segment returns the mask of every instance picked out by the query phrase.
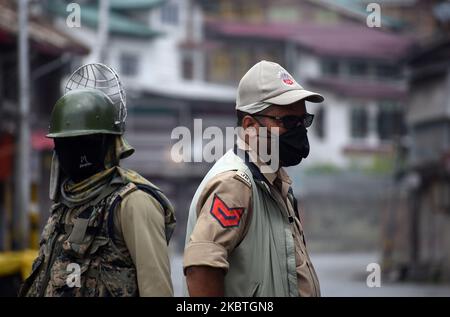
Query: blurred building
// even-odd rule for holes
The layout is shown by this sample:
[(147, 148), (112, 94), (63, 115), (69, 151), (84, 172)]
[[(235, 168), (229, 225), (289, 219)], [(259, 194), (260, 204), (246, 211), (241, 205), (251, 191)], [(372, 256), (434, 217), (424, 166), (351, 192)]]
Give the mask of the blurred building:
[[(209, 126), (232, 127), (236, 121), (234, 112), (235, 90), (239, 80), (252, 65), (263, 59), (275, 61), (287, 68), (301, 84), (311, 89), (316, 89), (325, 95), (327, 101), (321, 105), (310, 106), (308, 110), (316, 115), (313, 131), (309, 134), (314, 147), (305, 165), (330, 165), (345, 168), (356, 164), (366, 166), (392, 154), (392, 140), (404, 132), (402, 110), (406, 90), (403, 65), (399, 61), (411, 44), (411, 40), (393, 32), (401, 23), (383, 16), (383, 31), (366, 27), (367, 13), (356, 5), (350, 6), (328, 1), (266, 1), (138, 0), (122, 1), (110, 0), (109, 35), (105, 62), (117, 70), (125, 85), (129, 110), (127, 137), (137, 151), (135, 155), (125, 161), (124, 165), (137, 170), (163, 188), (178, 208), (180, 230), (184, 230), (184, 218), (196, 187), (211, 163), (195, 162), (180, 164), (174, 163), (170, 155), (171, 146), (177, 141), (171, 138), (172, 128), (183, 125), (193, 132), (194, 118), (203, 119), (203, 130)], [(78, 1), (81, 6), (81, 28), (68, 28), (66, 22), (68, 0), (47, 0), (47, 14), (53, 17), (58, 28), (67, 32), (91, 48), (91, 54), (82, 60), (74, 61), (72, 68), (83, 63), (99, 60), (97, 29), (99, 23), (99, 8), (97, 0)], [(192, 133), (193, 158), (201, 154), (202, 135)]]
[[(60, 96), (60, 83), (63, 76), (67, 71), (68, 61), (75, 56), (79, 56), (88, 53), (88, 48), (52, 26), (49, 22), (38, 15), (32, 14), (29, 21), (30, 55), (30, 98), (32, 102), (31, 112), (29, 116), (32, 134), (31, 138), (32, 154), (30, 158), (31, 164), (30, 169), (32, 184), (32, 203), (31, 208), (36, 212), (40, 205), (44, 210), (49, 206), (48, 194), (49, 161), (53, 144), (45, 135), (48, 127), (48, 118), (54, 104)], [(13, 177), (15, 138), (17, 134), (16, 123), (18, 104), (18, 57), (17, 46), (18, 22), (15, 1), (0, 0), (0, 138), (0, 163), (1, 167), (0, 178), (0, 250), (12, 248), (11, 236), (7, 234), (10, 230), (12, 206), (11, 201)]]
[(386, 268), (398, 277), (431, 280), (450, 280), (450, 112), (450, 39), (438, 41), (415, 54), (410, 60), (410, 91), (406, 115), (409, 132), (409, 141), (404, 146), (403, 164), (399, 166), (395, 194), (392, 198), (392, 208), (386, 211), (383, 228), (384, 232), (384, 259)]
[[(37, 217), (38, 213), (42, 211), (42, 218), (46, 219), (50, 203), (48, 196), (48, 184), (53, 142), (45, 137), (48, 126), (49, 115), (54, 104), (60, 96), (60, 83), (62, 78), (67, 71), (69, 61), (75, 56), (80, 56), (88, 53), (88, 48), (66, 34), (55, 28), (37, 12), (32, 9), (29, 22), (30, 72), (30, 89), (31, 111), (28, 117), (31, 128), (31, 146), (30, 165), (31, 189), (30, 220), (34, 229), (27, 247), (37, 247), (39, 231)], [(13, 233), (15, 209), (13, 205), (14, 171), (16, 159), (17, 122), (19, 105), (18, 84), (18, 17), (16, 5), (16, 1), (8, 0), (0, 0), (0, 264), (0, 295), (15, 296), (20, 277), (20, 273), (22, 266), (22, 255), (18, 253), (7, 253), (21, 244)]]
[[(186, 127), (193, 132), (193, 118), (202, 118), (204, 128), (210, 125), (233, 126), (235, 121), (233, 116), (227, 121), (226, 114), (232, 114), (236, 88), (205, 82), (203, 64), (204, 52), (190, 49), (194, 43), (200, 43), (203, 36), (203, 17), (201, 9), (195, 1), (177, 0), (164, 1), (146, 0), (115, 1), (111, 0), (110, 4), (108, 45), (104, 62), (118, 71), (126, 89), (128, 112), (126, 138), (137, 150), (133, 156), (123, 162), (123, 166), (133, 168), (162, 188), (178, 209), (179, 230), (183, 231), (188, 206), (196, 187), (209, 167), (210, 163), (195, 163), (175, 164), (171, 157), (171, 147), (178, 139), (171, 139), (172, 130), (178, 126)], [(64, 30), (91, 48), (91, 54), (72, 63), (73, 69), (82, 64), (99, 60), (99, 52), (97, 30), (99, 23), (99, 1), (79, 1), (81, 8), (81, 26), (77, 28), (68, 28), (66, 24), (68, 1), (58, 0), (54, 1), (48, 0), (46, 10), (47, 14), (53, 18), (55, 24), (59, 29)], [(202, 135), (192, 135), (192, 140), (199, 144), (193, 150), (192, 157), (201, 154)], [(184, 234), (180, 233), (180, 244)]]
[(355, 5), (349, 6), (339, 5), (339, 1), (269, 1), (200, 1), (205, 11), (205, 35), (202, 47), (210, 48), (205, 55), (205, 81), (234, 85), (253, 64), (262, 59), (275, 61), (286, 67), (299, 82), (310, 89), (316, 89), (325, 95), (326, 101), (320, 105), (310, 105), (308, 110), (316, 115), (310, 139), (314, 146), (305, 165), (333, 165), (338, 167), (363, 166), (372, 165), (377, 159), (392, 155), (392, 141), (404, 133), (403, 110), (406, 88), (402, 58), (413, 44), (413, 39), (391, 31), (401, 25), (400, 21), (389, 20), (383, 13), (385, 29), (369, 28), (366, 24), (367, 12)]
[[(426, 42), (435, 37), (448, 34), (450, 30), (450, 3), (445, 0), (383, 0), (375, 2), (381, 5), (383, 15), (386, 15), (395, 21), (401, 21), (401, 25), (396, 23), (393, 26), (400, 31), (411, 35), (421, 42)], [(363, 9), (373, 1), (367, 0), (357, 0)], [(339, 0), (336, 2), (343, 4), (355, 1), (351, 0)]]

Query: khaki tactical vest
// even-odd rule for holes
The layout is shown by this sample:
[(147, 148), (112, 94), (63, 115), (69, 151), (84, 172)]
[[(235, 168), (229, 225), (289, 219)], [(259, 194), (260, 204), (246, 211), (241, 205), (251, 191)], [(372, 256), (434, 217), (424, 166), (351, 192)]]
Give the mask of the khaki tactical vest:
[[(124, 197), (134, 191), (140, 189), (152, 195), (165, 208), (171, 208), (163, 194), (156, 188), (139, 184), (129, 183), (118, 187), (110, 185), (93, 201), (80, 207), (69, 208), (61, 203), (57, 203), (52, 206), (51, 214), (42, 234), (38, 258), (34, 261), (31, 274), (22, 287), (19, 296), (35, 296), (69, 297), (75, 296), (100, 297), (139, 296), (136, 269), (128, 250), (124, 247), (119, 248), (114, 242), (114, 233), (113, 212)], [(171, 232), (166, 231), (166, 238), (169, 242)]]
[[(284, 208), (274, 199), (264, 178), (254, 164), (242, 159), (243, 155), (235, 155), (238, 149), (228, 151), (221, 159), (220, 158), (204, 178), (197, 191), (190, 206), (186, 239), (187, 244), (197, 221), (197, 213), (196, 209), (198, 200), (207, 182), (216, 175), (226, 171), (235, 170), (246, 174), (252, 185), (252, 217), (248, 232), (241, 242), (228, 256), (229, 270), (225, 276), (225, 296), (234, 297), (247, 297), (251, 296), (270, 297), (280, 297), (299, 296), (297, 284), (297, 279), (295, 253), (295, 248), (288, 215), (283, 212)], [(185, 282), (185, 295), (188, 295)]]

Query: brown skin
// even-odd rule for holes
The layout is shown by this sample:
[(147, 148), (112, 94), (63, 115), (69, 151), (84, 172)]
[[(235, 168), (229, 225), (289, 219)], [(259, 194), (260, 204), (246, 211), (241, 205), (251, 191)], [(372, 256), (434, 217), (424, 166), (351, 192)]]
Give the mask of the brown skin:
[[(206, 297), (224, 297), (224, 280), (225, 272), (221, 269), (205, 266), (193, 266), (186, 269), (186, 280), (190, 297), (197, 297), (201, 296)], [(262, 112), (266, 115), (282, 117), (288, 115), (300, 116), (306, 113), (306, 108), (304, 100), (285, 106), (279, 106), (273, 105)], [(276, 120), (271, 118), (261, 117), (256, 117), (256, 119), (250, 115), (243, 117), (242, 126), (244, 130), (252, 127), (256, 129), (261, 127), (260, 123), (270, 129), (278, 126), (280, 135), (288, 131), (282, 126), (282, 122)]]
[(224, 270), (207, 266), (191, 266), (186, 269), (186, 280), (188, 288), (189, 293), (191, 297), (224, 297), (224, 277), (225, 273)]

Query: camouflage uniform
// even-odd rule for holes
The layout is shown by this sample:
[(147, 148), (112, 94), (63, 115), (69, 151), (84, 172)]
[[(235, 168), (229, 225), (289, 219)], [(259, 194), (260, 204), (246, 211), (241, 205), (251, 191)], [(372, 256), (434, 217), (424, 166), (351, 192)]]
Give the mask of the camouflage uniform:
[[(115, 246), (111, 224), (114, 209), (121, 200), (127, 195), (139, 189), (133, 182), (119, 188), (110, 187), (111, 192), (94, 205), (90, 205), (70, 209), (60, 203), (54, 204), (51, 209), (51, 214), (42, 234), (39, 255), (33, 265), (32, 273), (25, 283), (25, 288), (29, 288), (25, 295), (32, 296), (92, 296), (96, 297), (115, 296), (139, 296), (137, 281), (136, 269), (127, 248)], [(68, 269), (70, 263), (78, 264), (81, 272), (80, 281), (81, 287), (70, 287), (70, 275), (74, 272)], [(157, 193), (154, 188), (148, 187), (147, 192)]]
[[(141, 213), (155, 207), (154, 214), (162, 216), (164, 222), (155, 234), (163, 234), (164, 243), (167, 247), (175, 225), (175, 217), (169, 201), (158, 188), (135, 172), (121, 168), (116, 164), (120, 158), (130, 154), (130, 149), (120, 134), (115, 136), (115, 143), (108, 153), (106, 170), (90, 177), (85, 183), (94, 182), (101, 184), (94, 188), (98, 193), (89, 200), (80, 204), (74, 203), (63, 197), (63, 185), (53, 177), (51, 181), (54, 188), (52, 194), (54, 202), (51, 208), (50, 217), (42, 233), (38, 258), (33, 263), (32, 272), (21, 289), (20, 296), (50, 296), (67, 297), (78, 296), (97, 297), (173, 295), (170, 277), (170, 268), (165, 269), (166, 290), (161, 290), (157, 293), (142, 286), (150, 283), (157, 277), (147, 276), (145, 283), (138, 280), (137, 266), (124, 237), (124, 225), (117, 213), (123, 212), (122, 203), (126, 200), (131, 201), (137, 195), (148, 195), (150, 205), (135, 205), (131, 213)], [(99, 94), (101, 93), (85, 90), (73, 94)], [(57, 160), (53, 165), (54, 170), (59, 171)], [(168, 264), (167, 250), (155, 250), (155, 252), (165, 252)], [(157, 240), (161, 237), (154, 236), (147, 239)], [(146, 294), (140, 294), (140, 288), (145, 290)], [(154, 245), (144, 245), (148, 248), (154, 248)], [(149, 231), (142, 235), (151, 235)], [(150, 272), (147, 274), (157, 274), (157, 272)], [(143, 259), (149, 261), (154, 259)]]

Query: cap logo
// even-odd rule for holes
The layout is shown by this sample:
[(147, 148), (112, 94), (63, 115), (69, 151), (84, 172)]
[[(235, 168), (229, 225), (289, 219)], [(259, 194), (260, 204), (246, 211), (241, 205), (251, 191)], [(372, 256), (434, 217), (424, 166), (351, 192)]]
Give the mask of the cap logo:
[(285, 85), (292, 86), (294, 83), (294, 79), (285, 71), (280, 71), (278, 74), (278, 76), (282, 81)]

